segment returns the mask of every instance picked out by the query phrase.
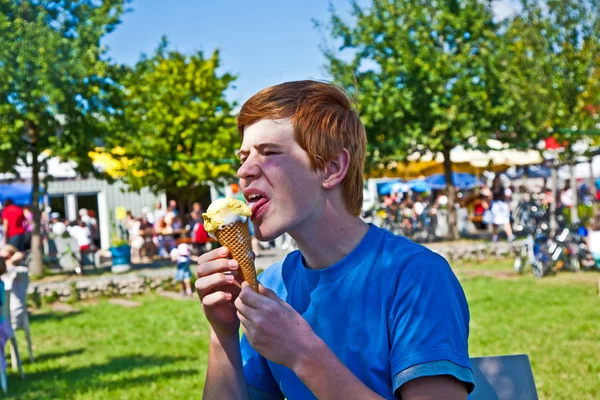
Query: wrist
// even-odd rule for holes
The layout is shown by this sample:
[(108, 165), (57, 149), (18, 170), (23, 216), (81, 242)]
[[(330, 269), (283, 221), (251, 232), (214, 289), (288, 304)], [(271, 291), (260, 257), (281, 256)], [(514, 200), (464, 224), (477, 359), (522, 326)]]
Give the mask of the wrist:
[(238, 345), (240, 340), (238, 331), (230, 332), (225, 332), (217, 330), (211, 327), (210, 332), (210, 341), (211, 345), (217, 345), (224, 346), (229, 345), (233, 343)]
[(331, 351), (322, 339), (315, 334), (312, 334), (313, 338), (305, 345), (301, 351), (297, 351), (295, 359), (290, 367), (298, 377), (302, 380), (318, 370), (318, 367), (321, 362), (321, 357), (330, 353)]

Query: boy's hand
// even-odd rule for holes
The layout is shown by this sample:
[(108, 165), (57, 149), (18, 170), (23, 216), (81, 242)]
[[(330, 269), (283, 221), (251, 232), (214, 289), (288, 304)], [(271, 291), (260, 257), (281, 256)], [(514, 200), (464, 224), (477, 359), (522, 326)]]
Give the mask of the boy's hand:
[(255, 293), (247, 282), (243, 282), (241, 292), (234, 304), (238, 311), (237, 314), (241, 322), (243, 332), (254, 349), (271, 361), (287, 367), (293, 369), (297, 362), (310, 355), (320, 340), (305, 319), (288, 304), (282, 300), (272, 291), (259, 284), (259, 294)]
[(238, 262), (227, 258), (230, 252), (225, 246), (213, 250), (202, 255), (198, 258), (197, 279), (195, 283), (195, 287), (202, 303), (204, 312), (213, 329), (216, 333), (231, 336), (238, 336), (239, 322), (233, 303), (239, 294), (241, 278), (238, 272)]

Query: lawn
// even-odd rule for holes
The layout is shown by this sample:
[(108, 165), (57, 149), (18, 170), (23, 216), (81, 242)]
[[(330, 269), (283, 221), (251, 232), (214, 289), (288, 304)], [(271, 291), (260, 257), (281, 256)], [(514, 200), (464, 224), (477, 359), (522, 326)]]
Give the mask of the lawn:
[[(142, 305), (132, 308), (111, 304), (106, 300), (74, 305), (82, 312), (70, 314), (44, 309), (32, 316), (32, 332), (37, 360), (32, 364), (25, 361), (26, 381), (21, 382), (17, 374), (9, 370), (9, 399), (173, 399), (201, 397), (207, 356), (207, 324), (197, 301), (174, 300), (153, 294), (134, 298)], [(597, 293), (600, 274), (565, 274), (540, 280), (512, 275), (510, 261), (455, 266), (469, 300), (471, 315), (470, 354), (474, 356), (519, 353), (529, 354), (541, 399), (600, 399), (600, 298)], [(22, 354), (25, 350), (22, 332), (18, 333)], [(498, 275), (479, 276), (485, 270), (491, 270)]]

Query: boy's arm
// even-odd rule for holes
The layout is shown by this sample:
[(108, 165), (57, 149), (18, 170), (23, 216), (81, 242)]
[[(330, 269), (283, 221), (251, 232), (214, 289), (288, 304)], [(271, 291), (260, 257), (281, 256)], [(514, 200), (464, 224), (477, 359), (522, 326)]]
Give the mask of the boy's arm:
[(309, 325), (293, 308), (278, 297), (274, 292), (259, 285), (259, 295), (250, 288), (249, 283), (243, 282), (242, 291), (235, 303), (245, 336), (253, 348), (265, 358), (291, 369), (316, 397), (323, 400), (348, 399), (373, 400), (382, 398), (359, 380), (314, 332)]
[(209, 349), (209, 355), (206, 379), (204, 387), (203, 398), (207, 400), (219, 399), (248, 400), (248, 393), (244, 376), (240, 349), (239, 338), (237, 335), (230, 337), (220, 337), (211, 329)]

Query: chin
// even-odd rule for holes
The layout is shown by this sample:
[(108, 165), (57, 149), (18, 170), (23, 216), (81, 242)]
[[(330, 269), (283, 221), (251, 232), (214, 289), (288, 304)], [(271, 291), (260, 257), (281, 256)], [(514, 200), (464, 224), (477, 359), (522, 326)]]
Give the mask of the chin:
[(261, 224), (254, 225), (254, 234), (256, 238), (260, 241), (264, 242), (268, 242), (273, 240), (280, 236), (286, 231), (283, 227), (279, 228), (269, 227), (265, 224), (261, 222)]
[(257, 230), (255, 230), (255, 237), (260, 241), (264, 242), (268, 242), (273, 240), (277, 238), (279, 235), (271, 233), (272, 234), (264, 234)]

